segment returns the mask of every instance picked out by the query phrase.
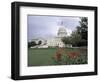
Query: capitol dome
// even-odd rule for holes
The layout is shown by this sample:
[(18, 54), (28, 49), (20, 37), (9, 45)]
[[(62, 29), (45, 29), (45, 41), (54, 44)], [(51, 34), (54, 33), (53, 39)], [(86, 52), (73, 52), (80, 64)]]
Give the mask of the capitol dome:
[(64, 27), (60, 27), (58, 30), (58, 37), (66, 37), (67, 35), (66, 28)]
[(58, 31), (59, 32), (66, 32), (66, 28), (64, 27), (60, 27)]

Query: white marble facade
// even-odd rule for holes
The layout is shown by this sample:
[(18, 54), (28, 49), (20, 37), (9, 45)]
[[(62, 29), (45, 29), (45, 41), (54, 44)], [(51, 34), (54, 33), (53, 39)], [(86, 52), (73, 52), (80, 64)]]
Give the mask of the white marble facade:
[(59, 47), (65, 47), (65, 45), (62, 41), (61, 39), (64, 37), (67, 37), (67, 32), (65, 27), (61, 26), (60, 27), (58, 31), (57, 36), (51, 39), (48, 39), (47, 41), (47, 45), (51, 47), (56, 47), (54, 46)]

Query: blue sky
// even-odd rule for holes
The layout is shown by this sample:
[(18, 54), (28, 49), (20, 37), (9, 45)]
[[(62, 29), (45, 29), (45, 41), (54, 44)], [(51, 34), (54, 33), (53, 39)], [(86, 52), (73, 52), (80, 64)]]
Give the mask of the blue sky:
[(69, 17), (65, 16), (67, 17), (57, 16), (44, 16), (32, 15), (28, 15), (27, 19), (28, 25), (28, 40), (30, 40), (36, 38), (48, 38), (52, 37), (57, 36), (58, 29), (60, 28), (62, 20), (63, 22), (63, 26), (66, 27), (67, 34), (70, 35), (73, 30), (75, 30), (76, 26), (79, 25), (80, 18), (78, 17)]

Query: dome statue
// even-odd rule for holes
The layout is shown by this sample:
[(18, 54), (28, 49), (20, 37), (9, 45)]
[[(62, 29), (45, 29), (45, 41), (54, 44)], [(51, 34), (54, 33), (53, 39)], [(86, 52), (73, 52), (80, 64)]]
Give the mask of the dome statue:
[(66, 28), (63, 26), (61, 26), (58, 31), (58, 37), (62, 37), (60, 38), (65, 37), (67, 36)]

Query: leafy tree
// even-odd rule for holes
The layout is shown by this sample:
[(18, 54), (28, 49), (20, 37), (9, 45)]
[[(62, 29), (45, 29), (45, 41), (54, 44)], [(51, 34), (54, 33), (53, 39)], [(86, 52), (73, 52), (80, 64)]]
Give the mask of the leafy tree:
[(28, 41), (28, 48), (30, 48), (32, 46), (30, 41), (29, 43)]
[(78, 34), (82, 35), (81, 36), (81, 40), (79, 44), (81, 46), (87, 46), (88, 33), (88, 21), (87, 17), (82, 17), (79, 19), (81, 19), (79, 23), (79, 26), (77, 26), (77, 30), (76, 30)]
[(62, 40), (64, 44), (71, 44), (71, 37), (63, 37)]
[(78, 34), (80, 34), (82, 39), (87, 40), (88, 36), (87, 37), (88, 31), (88, 19), (86, 17), (82, 17), (79, 19), (81, 19), (79, 23), (79, 26), (77, 26), (77, 30)]
[(37, 45), (35, 41), (30, 41), (32, 42), (28, 42), (28, 48), (33, 47), (31, 46), (36, 46)]
[(38, 43), (39, 46), (42, 42), (41, 39)]
[(75, 31), (73, 33), (72, 31), (71, 38), (71, 42), (73, 46), (81, 46), (79, 45), (82, 39), (81, 40), (81, 35), (79, 34)]

